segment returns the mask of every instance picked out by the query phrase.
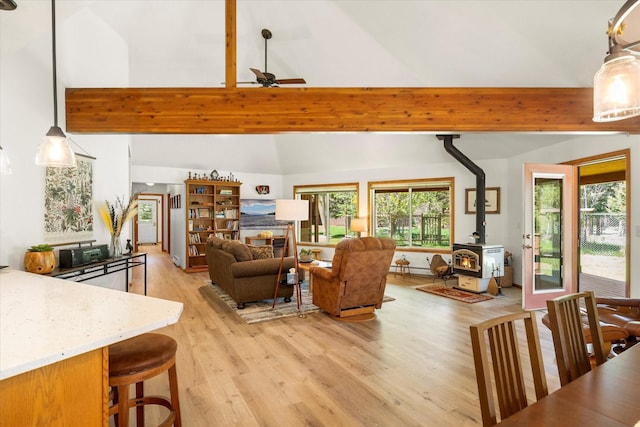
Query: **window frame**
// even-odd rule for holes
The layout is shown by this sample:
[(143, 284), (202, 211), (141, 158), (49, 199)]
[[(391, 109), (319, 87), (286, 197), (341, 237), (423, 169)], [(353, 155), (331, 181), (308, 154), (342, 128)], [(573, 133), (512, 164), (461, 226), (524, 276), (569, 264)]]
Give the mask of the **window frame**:
[(410, 194), (409, 188), (423, 189), (426, 188), (436, 188), (445, 186), (449, 186), (449, 243), (448, 247), (427, 246), (397, 246), (397, 249), (409, 252), (450, 253), (455, 239), (455, 177), (451, 176), (447, 177), (440, 177), (397, 180), (369, 181), (367, 194), (368, 198), (368, 223), (369, 235), (376, 236), (376, 229), (374, 222), (376, 217), (375, 212), (375, 198), (376, 190), (394, 190), (399, 192), (404, 189)]
[[(293, 188), (293, 198), (300, 201), (302, 195), (307, 194), (316, 194), (345, 191), (355, 191), (355, 196), (354, 217), (358, 217), (360, 194), (360, 186), (358, 182), (346, 182), (348, 183), (315, 184), (295, 185)], [(298, 243), (311, 246), (318, 246), (331, 247), (336, 245), (336, 243), (331, 243), (329, 236), (328, 242), (312, 241), (306, 241), (302, 239), (303, 234), (302, 231), (304, 223), (311, 221), (312, 215), (310, 215), (310, 219), (307, 221), (301, 221), (296, 224), (296, 230), (298, 241)], [(326, 232), (330, 235), (330, 228), (328, 228)], [(315, 235), (317, 239), (318, 234), (316, 231)], [(310, 209), (312, 208), (310, 203)], [(309, 229), (311, 226), (309, 223)]]

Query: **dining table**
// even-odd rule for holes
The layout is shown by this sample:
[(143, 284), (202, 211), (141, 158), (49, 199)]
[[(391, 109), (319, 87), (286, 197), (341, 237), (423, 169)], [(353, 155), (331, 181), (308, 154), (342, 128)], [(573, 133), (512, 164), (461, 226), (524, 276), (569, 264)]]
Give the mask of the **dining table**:
[(581, 426), (621, 426), (632, 427), (640, 424), (640, 344), (636, 344), (620, 354), (545, 397), (500, 422), (500, 426), (558, 425), (564, 427)]

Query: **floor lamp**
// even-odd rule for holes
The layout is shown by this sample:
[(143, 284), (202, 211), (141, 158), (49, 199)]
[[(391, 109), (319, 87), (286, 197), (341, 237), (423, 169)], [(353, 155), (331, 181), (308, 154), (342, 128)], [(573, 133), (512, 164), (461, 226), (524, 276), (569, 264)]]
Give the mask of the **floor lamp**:
[[(297, 200), (277, 199), (276, 204), (275, 220), (280, 221), (288, 221), (285, 237), (284, 245), (273, 300), (272, 309), (275, 308), (276, 299), (281, 279), (285, 255), (289, 246), (289, 236), (291, 235), (293, 249), (294, 263), (296, 275), (298, 274), (298, 263), (297, 242), (295, 230), (295, 221), (304, 221), (309, 219), (309, 200)], [(300, 283), (297, 279), (294, 285), (296, 292), (297, 308), (300, 312), (301, 292)]]

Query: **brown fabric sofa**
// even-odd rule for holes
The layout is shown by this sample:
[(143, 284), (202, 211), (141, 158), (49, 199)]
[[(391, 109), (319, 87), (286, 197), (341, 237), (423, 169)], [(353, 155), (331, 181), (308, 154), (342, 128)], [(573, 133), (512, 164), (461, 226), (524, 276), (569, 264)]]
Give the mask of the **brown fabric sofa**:
[[(243, 244), (236, 240), (225, 240), (212, 236), (207, 239), (206, 250), (206, 257), (210, 279), (227, 293), (236, 301), (238, 309), (245, 308), (245, 303), (273, 298), (281, 260), (273, 257), (273, 248), (269, 246), (255, 246)], [(293, 294), (293, 286), (279, 285), (277, 297), (285, 297), (285, 302), (290, 302)], [(289, 257), (284, 259), (282, 280), (286, 278), (286, 274), (290, 268), (294, 267), (294, 257)]]
[(373, 318), (375, 309), (380, 309), (383, 301), (387, 275), (389, 271), (396, 245), (392, 239), (388, 238), (365, 237), (354, 239), (344, 239), (336, 246), (331, 269), (319, 267), (311, 267), (310, 272), (313, 283), (313, 303), (334, 317), (341, 318), (353, 316), (361, 316), (365, 318)]

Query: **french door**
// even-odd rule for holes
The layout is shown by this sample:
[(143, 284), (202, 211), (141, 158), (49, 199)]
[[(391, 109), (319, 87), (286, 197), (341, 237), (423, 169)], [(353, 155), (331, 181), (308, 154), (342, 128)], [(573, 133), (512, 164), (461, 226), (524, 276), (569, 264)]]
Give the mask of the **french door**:
[(577, 291), (577, 287), (574, 278), (574, 255), (577, 245), (573, 243), (576, 218), (574, 206), (575, 168), (569, 165), (524, 164), (524, 224), (522, 257), (524, 266), (523, 307), (525, 311), (546, 308), (546, 300)]

